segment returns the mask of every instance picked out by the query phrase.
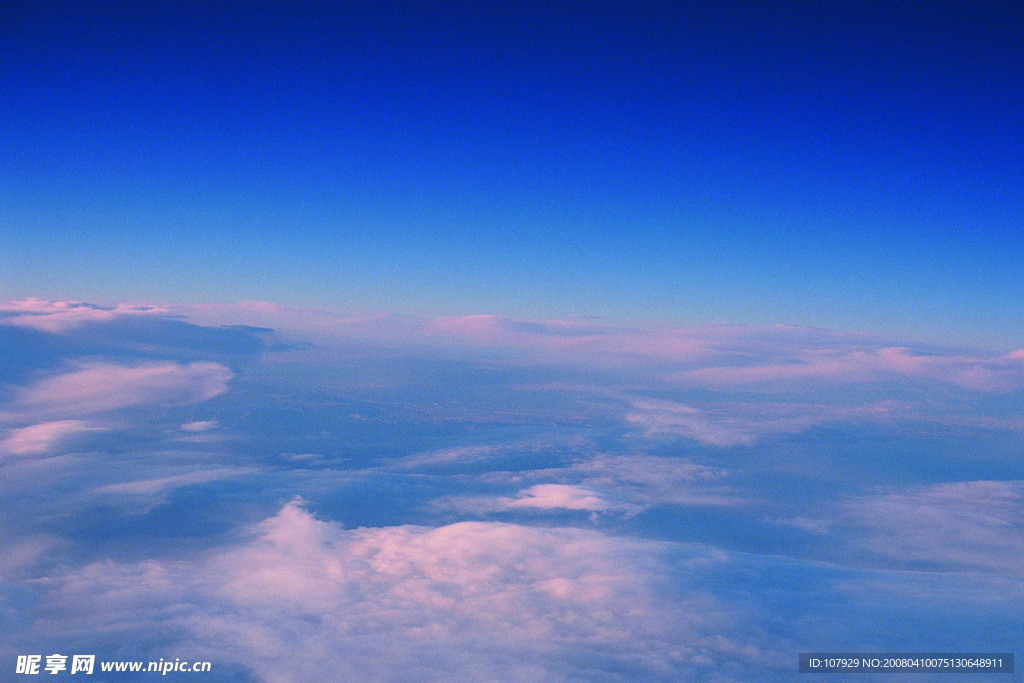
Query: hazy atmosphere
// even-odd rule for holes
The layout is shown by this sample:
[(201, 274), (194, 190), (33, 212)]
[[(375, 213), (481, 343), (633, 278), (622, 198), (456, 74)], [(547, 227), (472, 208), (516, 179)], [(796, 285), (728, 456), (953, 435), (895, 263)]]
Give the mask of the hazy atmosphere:
[[(797, 679), (798, 653), (1014, 653), (1024, 634), (1024, 83), (1017, 55), (1024, 13), (1011, 3), (860, 4), (768, 3), (321, 6), (260, 3), (12, 3), (0, 9), (0, 650), (0, 680), (379, 681), (732, 681)], [(209, 663), (209, 669), (144, 670), (156, 662)], [(142, 661), (142, 672), (103, 666)]]

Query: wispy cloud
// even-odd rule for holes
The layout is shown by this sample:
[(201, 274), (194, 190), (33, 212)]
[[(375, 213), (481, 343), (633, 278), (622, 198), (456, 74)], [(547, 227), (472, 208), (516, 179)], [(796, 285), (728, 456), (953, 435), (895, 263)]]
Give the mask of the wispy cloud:
[(618, 513), (630, 516), (650, 507), (669, 505), (712, 507), (745, 505), (748, 501), (727, 485), (728, 471), (694, 463), (678, 457), (663, 457), (638, 454), (619, 456), (596, 453), (576, 460), (564, 466), (510, 471), (492, 470), (467, 478), (493, 486), (522, 487), (513, 495), (453, 495), (434, 501), (433, 507), (440, 510), (453, 510), (476, 515), (506, 511), (547, 511), (569, 510)]
[[(18, 534), (7, 528), (0, 527), (0, 538), (4, 539), (0, 550), (0, 581), (11, 581), (26, 578), (26, 572), (42, 559), (48, 552), (60, 545), (60, 540), (56, 538), (39, 534), (27, 536)], [(4, 601), (0, 598), (0, 619), (4, 618)]]
[(468, 345), (526, 350), (551, 356), (548, 361), (559, 359), (563, 362), (573, 363), (583, 358), (591, 359), (600, 358), (603, 362), (615, 364), (631, 359), (691, 360), (708, 355), (707, 340), (677, 329), (642, 329), (585, 320), (518, 320), (496, 315), (474, 315), (458, 317), (440, 317), (427, 322), (423, 328), (425, 334)]
[(559, 509), (589, 511), (601, 511), (610, 508), (610, 504), (592, 491), (576, 486), (560, 484), (538, 484), (522, 491), (513, 498), (503, 498), (499, 499), (500, 504), (510, 509), (536, 508), (543, 509)]
[(91, 494), (110, 495), (115, 494), (149, 496), (160, 494), (172, 489), (199, 483), (206, 483), (253, 472), (254, 468), (224, 467), (201, 470), (170, 476), (139, 480), (107, 485), (92, 489)]
[(0, 419), (6, 420), (45, 419), (87, 416), (132, 406), (147, 405), (174, 405), (204, 401), (225, 392), (234, 373), (220, 363), (202, 362), (183, 364), (171, 362), (149, 362), (126, 365), (103, 362), (82, 363), (75, 370), (45, 377), (17, 391), (8, 411), (0, 414)]
[(606, 491), (615, 495), (616, 499), (625, 501), (632, 505), (645, 507), (659, 505), (731, 506), (744, 504), (744, 498), (728, 486), (729, 471), (723, 469), (691, 462), (679, 457), (662, 457), (636, 454), (632, 455), (600, 455), (580, 461), (560, 470), (544, 470), (536, 472), (533, 476), (553, 478), (576, 482), (580, 485), (599, 491)]
[(103, 500), (105, 505), (115, 503), (128, 506), (132, 514), (144, 513), (166, 502), (168, 494), (177, 489), (240, 477), (258, 471), (257, 468), (228, 466), (215, 467), (203, 466), (193, 466), (187, 471), (177, 474), (124, 481), (99, 486), (85, 492), (81, 499), (87, 501), (99, 498)]
[(0, 452), (15, 455), (24, 455), (42, 453), (46, 452), (56, 443), (67, 436), (84, 431), (89, 429), (88, 423), (80, 420), (57, 420), (9, 430), (7, 435), (0, 443)]
[(216, 420), (201, 420), (197, 421), (192, 421), (181, 425), (180, 427), (183, 431), (195, 433), (208, 431), (217, 428), (220, 423)]
[(1024, 391), (1024, 364), (1021, 357), (1013, 353), (1001, 356), (950, 354), (945, 355), (916, 353), (905, 346), (853, 350), (819, 349), (795, 349), (795, 358), (789, 362), (715, 367), (690, 370), (679, 375), (680, 379), (693, 385), (716, 387), (744, 387), (768, 384), (795, 385), (808, 382), (847, 383), (879, 382), (899, 378), (906, 378), (944, 382), (968, 389), (986, 392)]
[(1020, 560), (1024, 555), (1024, 481), (964, 481), (917, 487), (869, 496), (852, 501), (845, 506), (839, 521), (847, 526), (847, 532), (863, 554), (894, 560), (914, 568), (986, 571), (1024, 579), (1024, 565)]
[(672, 435), (688, 438), (707, 445), (727, 447), (751, 444), (762, 439), (778, 435), (797, 434), (817, 425), (833, 421), (853, 419), (876, 421), (889, 420), (909, 413), (909, 407), (901, 402), (888, 400), (857, 407), (844, 407), (819, 403), (722, 401), (704, 404), (700, 408), (680, 402), (661, 399), (628, 397), (631, 407), (625, 416), (627, 422), (642, 429), (646, 436)]
[(534, 485), (520, 491), (515, 496), (452, 496), (435, 502), (434, 506), (439, 509), (453, 509), (463, 513), (480, 514), (505, 511), (556, 511), (560, 510), (595, 513), (609, 511), (633, 512), (640, 509), (632, 505), (610, 503), (594, 491), (574, 485), (548, 483)]
[(402, 459), (400, 466), (404, 468), (411, 469), (426, 467), (452, 465), (461, 465), (484, 461), (508, 449), (495, 446), (462, 446), (413, 455)]

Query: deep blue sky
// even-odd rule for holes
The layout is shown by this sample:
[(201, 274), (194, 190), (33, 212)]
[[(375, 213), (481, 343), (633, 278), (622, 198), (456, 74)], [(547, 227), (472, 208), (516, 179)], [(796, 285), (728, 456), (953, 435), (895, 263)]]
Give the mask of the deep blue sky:
[(292, 3), (207, 3), (199, 10), (172, 3), (6, 3), (0, 14), (0, 295), (99, 300), (228, 301), (255, 298), (367, 310), (555, 316), (594, 314), (628, 319), (725, 320), (872, 329), (923, 338), (1019, 348), (1024, 337), (1022, 201), (1024, 78), (1017, 56), (1024, 12), (1010, 3), (781, 3), (714, 2), (683, 10), (674, 3), (611, 10), (599, 5), (398, 3), (382, 9), (295, 8)]

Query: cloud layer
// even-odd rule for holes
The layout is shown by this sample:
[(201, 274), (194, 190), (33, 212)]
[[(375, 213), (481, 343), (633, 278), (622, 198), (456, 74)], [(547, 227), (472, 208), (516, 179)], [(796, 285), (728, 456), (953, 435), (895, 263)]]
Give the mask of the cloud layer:
[(112, 321), (117, 318), (128, 316), (166, 315), (170, 310), (166, 307), (156, 305), (125, 303), (110, 307), (104, 307), (77, 301), (50, 301), (39, 299), (27, 299), (0, 304), (0, 323), (31, 328), (41, 331), (54, 333), (67, 331), (87, 323)]
[(1019, 561), (1024, 555), (1024, 481), (965, 481), (923, 486), (865, 497), (847, 504), (839, 522), (850, 526), (861, 552), (898, 561), (910, 567), (963, 571), (982, 571), (1024, 578), (1024, 564)]
[(52, 612), (46, 627), (65, 634), (83, 632), (112, 635), (130, 628), (123, 621), (125, 614), (148, 614), (141, 625), (149, 637), (181, 633), (171, 649), (193, 658), (232, 659), (270, 682), (324, 679), (392, 680), (397, 673), (420, 680), (451, 679), (547, 680), (616, 675), (649, 679), (675, 678), (688, 672), (707, 672), (707, 661), (745, 661), (744, 654), (729, 651), (727, 640), (713, 637), (722, 619), (710, 598), (696, 596), (667, 603), (658, 596), (669, 585), (658, 544), (610, 538), (594, 532), (571, 529), (540, 529), (501, 523), (464, 522), (434, 529), (412, 526), (347, 530), (316, 518), (293, 502), (255, 528), (253, 537), (240, 545), (181, 562), (98, 563), (46, 580)]
[[(1024, 581), (1017, 559), (1024, 551), (1022, 352), (946, 349), (864, 334), (790, 327), (716, 324), (681, 326), (625, 325), (595, 319), (521, 320), (492, 315), (438, 318), (368, 315), (251, 302), (234, 306), (100, 306), (31, 300), (0, 307), (0, 502), (0, 667), (19, 652), (80, 651), (117, 659), (176, 657), (211, 660), (222, 677), (243, 680), (787, 680), (799, 650), (1010, 648), (1024, 627)], [(891, 595), (906, 598), (894, 612)]]

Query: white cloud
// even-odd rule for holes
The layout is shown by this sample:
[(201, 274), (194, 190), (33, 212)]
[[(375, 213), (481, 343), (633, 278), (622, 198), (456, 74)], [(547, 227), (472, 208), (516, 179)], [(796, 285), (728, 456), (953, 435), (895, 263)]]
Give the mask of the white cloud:
[(321, 338), (372, 340), (390, 345), (412, 345), (422, 350), (432, 348), (446, 354), (455, 349), (497, 349), (533, 363), (613, 367), (649, 365), (682, 368), (666, 375), (676, 383), (712, 387), (798, 386), (807, 382), (840, 384), (911, 379), (938, 381), (976, 391), (1003, 392), (1024, 390), (1024, 349), (1000, 355), (948, 351), (924, 351), (862, 333), (779, 325), (709, 324), (680, 326), (624, 325), (586, 318), (546, 319), (517, 319), (491, 314), (432, 318), (389, 315), (353, 315), (333, 309), (285, 306), (265, 301), (252, 301), (231, 305), (163, 305), (124, 303), (108, 307), (80, 302), (30, 299), (0, 304), (0, 324), (21, 325), (52, 332), (64, 331), (90, 321), (104, 321), (126, 316), (153, 315), (183, 317), (201, 324), (250, 323), (300, 331)]
[(305, 461), (322, 460), (324, 456), (318, 453), (281, 453), (279, 457), (287, 460), (298, 461), (300, 462)]
[(505, 498), (499, 499), (500, 503), (510, 509), (530, 508), (599, 511), (608, 509), (610, 505), (592, 491), (575, 486), (559, 484), (537, 484), (521, 492), (514, 498)]
[(183, 633), (172, 650), (192, 657), (247, 666), (268, 683), (301, 680), (453, 680), (559, 680), (596, 677), (683, 678), (720, 674), (725, 662), (748, 662), (762, 655), (753, 647), (742, 648), (720, 635), (726, 618), (713, 598), (697, 595), (663, 599), (671, 574), (661, 562), (665, 547), (653, 542), (625, 540), (579, 529), (538, 529), (508, 524), (467, 522), (433, 529), (411, 526), (346, 530), (316, 519), (295, 502), (258, 526), (252, 539), (231, 548), (180, 561), (93, 564), (38, 582), (50, 588), (47, 628), (51, 638), (73, 633), (105, 634), (106, 638), (133, 635), (134, 643)]
[[(936, 381), (975, 391), (995, 393), (1024, 390), (1024, 349), (1002, 355), (950, 350), (924, 350), (870, 334), (784, 325), (756, 325), (717, 323), (681, 326), (627, 325), (584, 318), (550, 319), (516, 319), (490, 313), (429, 319), (393, 315), (357, 316), (341, 315), (329, 309), (297, 309), (262, 306), (257, 308), (233, 307), (235, 313), (253, 313), (261, 323), (308, 330), (342, 339), (369, 339), (446, 353), (484, 349), (501, 352), (505, 359), (537, 365), (585, 366), (592, 368), (661, 368), (667, 385), (730, 388), (784, 387), (805, 390), (808, 383), (834, 385), (913, 380)], [(179, 308), (183, 314), (195, 316), (201, 308)]]
[(709, 355), (707, 340), (687, 329), (671, 328), (633, 328), (585, 319), (545, 320), (518, 320), (490, 314), (443, 317), (424, 322), (420, 333), (429, 338), (437, 338), (471, 347), (493, 347), (530, 352), (532, 360), (562, 364), (594, 363), (617, 365), (639, 361), (691, 360)]
[[(487, 483), (520, 485), (538, 481), (546, 483), (529, 487), (515, 498), (478, 496), (450, 497), (438, 502), (438, 506), (476, 513), (543, 505), (532, 505), (537, 500), (554, 501), (573, 493), (573, 500), (594, 496), (600, 500), (589, 501), (594, 508), (633, 514), (645, 508), (661, 505), (708, 506), (736, 506), (747, 502), (725, 484), (729, 473), (725, 470), (692, 463), (682, 458), (639, 455), (616, 456), (599, 454), (562, 467), (511, 471), (493, 471), (480, 475), (479, 479)], [(551, 486), (556, 484), (563, 488), (533, 490), (541, 486)]]
[(180, 428), (184, 431), (191, 432), (202, 432), (217, 428), (220, 423), (216, 420), (211, 420), (207, 421), (194, 421), (182, 424)]
[(435, 507), (455, 509), (466, 512), (482, 513), (512, 510), (568, 510), (598, 512), (614, 509), (628, 510), (629, 506), (610, 504), (593, 491), (572, 485), (550, 483), (533, 485), (521, 491), (515, 497), (458, 496), (448, 497), (435, 502)]
[[(129, 515), (144, 514), (167, 501), (168, 495), (172, 490), (238, 477), (258, 471), (258, 468), (225, 466), (217, 467), (203, 466), (198, 469), (189, 468), (189, 471), (181, 472), (182, 464), (168, 467), (143, 466), (138, 473), (145, 477), (96, 486), (86, 491), (78, 499), (94, 503), (99, 498), (103, 505), (119, 505), (124, 512)], [(165, 472), (169, 471), (181, 473), (161, 476), (151, 476), (154, 469)], [(108, 482), (112, 477), (106, 473), (103, 480)]]

